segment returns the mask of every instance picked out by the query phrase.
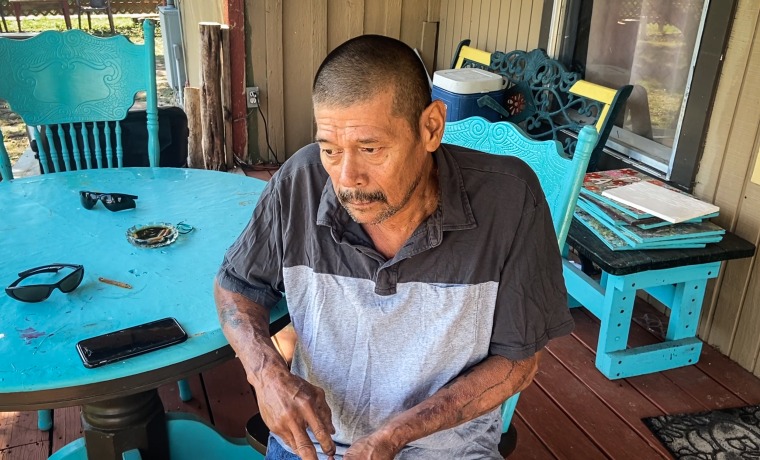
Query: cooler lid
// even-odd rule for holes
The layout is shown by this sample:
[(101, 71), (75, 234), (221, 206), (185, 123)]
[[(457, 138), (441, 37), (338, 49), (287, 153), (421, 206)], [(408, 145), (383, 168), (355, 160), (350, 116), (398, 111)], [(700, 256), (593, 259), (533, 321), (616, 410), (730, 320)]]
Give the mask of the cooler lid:
[(433, 81), (433, 85), (450, 92), (460, 94), (468, 94), (485, 93), (505, 89), (506, 83), (503, 77), (499, 75), (485, 70), (473, 68), (462, 68), (460, 69), (451, 69), (441, 70), (434, 72)]

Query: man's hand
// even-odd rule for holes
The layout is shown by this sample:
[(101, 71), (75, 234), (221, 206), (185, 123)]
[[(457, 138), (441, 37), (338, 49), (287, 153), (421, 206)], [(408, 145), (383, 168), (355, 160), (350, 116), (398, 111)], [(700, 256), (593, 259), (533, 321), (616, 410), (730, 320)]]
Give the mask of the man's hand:
[(344, 460), (393, 460), (400, 450), (396, 445), (387, 438), (380, 435), (377, 432), (360, 439), (353, 443), (343, 456)]
[(331, 421), (331, 412), (326, 402), (324, 391), (291, 374), (287, 364), (274, 347), (269, 334), (269, 313), (263, 307), (239, 294), (227, 290), (215, 283), (214, 293), (219, 317), (224, 333), (243, 365), (249, 382), (254, 387), (262, 418), (272, 432), (281, 437), (302, 459), (317, 460), (316, 450), (305, 429), (310, 428), (326, 454), (332, 456), (336, 451), (331, 436), (335, 431)]
[(306, 460), (317, 460), (316, 449), (306, 431), (307, 427), (311, 429), (325, 454), (331, 456), (335, 454), (336, 448), (331, 436), (335, 431), (331, 421), (331, 412), (326, 402), (324, 391), (285, 370), (276, 369), (257, 379), (256, 392), (262, 418), (272, 432), (280, 437), (297, 455)]
[(465, 371), (435, 393), (415, 406), (390, 418), (376, 431), (352, 444), (344, 457), (345, 460), (391, 460), (409, 443), (442, 430), (454, 427), (486, 413), (494, 409), (509, 397), (527, 387), (531, 382), (537, 370), (540, 351), (536, 355), (521, 361), (512, 361), (500, 356), (491, 356)]

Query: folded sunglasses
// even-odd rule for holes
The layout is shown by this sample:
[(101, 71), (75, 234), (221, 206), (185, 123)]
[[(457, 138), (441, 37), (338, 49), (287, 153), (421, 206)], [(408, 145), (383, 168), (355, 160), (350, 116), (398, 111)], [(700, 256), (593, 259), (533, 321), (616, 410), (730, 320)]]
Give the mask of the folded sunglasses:
[(82, 206), (86, 209), (92, 209), (100, 200), (107, 209), (114, 212), (128, 209), (132, 209), (136, 207), (135, 199), (138, 199), (138, 196), (120, 193), (103, 193), (87, 191), (80, 191), (80, 198)]
[[(33, 268), (22, 272), (17, 275), (20, 277), (5, 289), (6, 294), (18, 301), (34, 303), (43, 301), (49, 297), (53, 290), (57, 288), (65, 293), (71, 292), (79, 286), (83, 278), (84, 273), (84, 269), (82, 265), (58, 263), (59, 264), (51, 264)], [(42, 273), (56, 273), (64, 268), (73, 268), (74, 270), (56, 283), (46, 284), (32, 284), (20, 286), (18, 285), (27, 278)]]

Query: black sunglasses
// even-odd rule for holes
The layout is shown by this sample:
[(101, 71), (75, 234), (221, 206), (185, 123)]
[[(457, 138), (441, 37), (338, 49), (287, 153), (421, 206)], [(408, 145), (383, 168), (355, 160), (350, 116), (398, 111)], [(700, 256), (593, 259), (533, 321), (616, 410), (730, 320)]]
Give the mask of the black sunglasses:
[[(83, 278), (84, 273), (84, 269), (82, 265), (68, 264), (59, 263), (61, 264), (52, 264), (34, 268), (24, 271), (18, 274), (19, 278), (6, 288), (5, 292), (13, 299), (24, 302), (40, 302), (48, 298), (56, 287), (65, 293), (71, 292), (79, 286)], [(31, 276), (42, 273), (56, 273), (64, 267), (74, 268), (74, 271), (63, 278), (56, 283), (52, 284), (38, 284), (18, 286), (21, 281)]]
[(128, 209), (132, 209), (136, 207), (135, 201), (139, 197), (133, 195), (118, 193), (102, 193), (86, 191), (80, 191), (80, 198), (82, 206), (86, 209), (92, 209), (99, 199), (103, 203), (105, 207), (111, 211), (119, 211)]

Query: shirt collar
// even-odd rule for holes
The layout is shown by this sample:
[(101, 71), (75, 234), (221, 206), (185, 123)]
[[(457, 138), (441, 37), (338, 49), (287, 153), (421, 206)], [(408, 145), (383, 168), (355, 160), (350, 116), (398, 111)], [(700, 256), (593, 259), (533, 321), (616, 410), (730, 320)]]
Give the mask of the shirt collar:
[[(438, 210), (429, 217), (427, 223), (428, 230), (437, 233), (436, 229), (443, 231), (465, 230), (477, 227), (477, 223), (474, 217), (460, 168), (451, 152), (442, 145), (433, 154), (437, 163), (440, 195), (440, 202)], [(360, 227), (351, 218), (339, 202), (335, 193), (332, 182), (328, 176), (323, 189), (317, 214), (317, 224), (329, 227), (333, 230), (333, 234), (343, 234), (347, 231), (365, 241), (364, 231), (357, 231), (354, 227)]]

